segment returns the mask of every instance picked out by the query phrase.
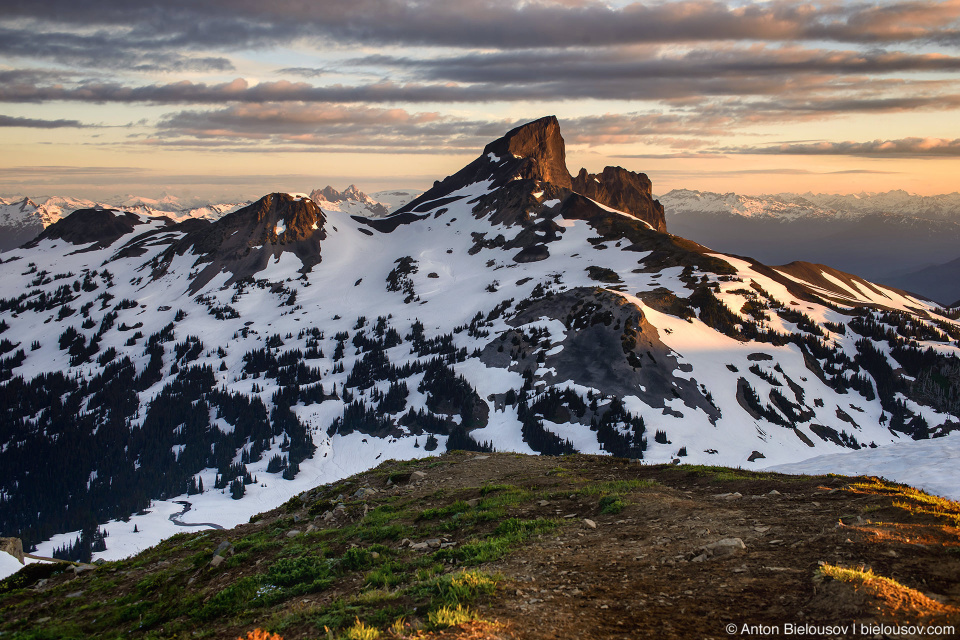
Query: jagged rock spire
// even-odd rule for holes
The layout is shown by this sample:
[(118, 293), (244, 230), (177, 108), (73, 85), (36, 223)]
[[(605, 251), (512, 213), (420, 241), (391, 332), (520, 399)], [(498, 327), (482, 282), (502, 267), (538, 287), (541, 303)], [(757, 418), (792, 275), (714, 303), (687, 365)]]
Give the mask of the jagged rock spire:
[(555, 116), (551, 115), (536, 120), (511, 130), (501, 138), (488, 144), (484, 150), (484, 155), (491, 153), (501, 158), (513, 156), (533, 161), (524, 164), (521, 170), (522, 177), (536, 179), (565, 188), (571, 188), (571, 178), (567, 168), (565, 156), (565, 144), (560, 132), (559, 122)]

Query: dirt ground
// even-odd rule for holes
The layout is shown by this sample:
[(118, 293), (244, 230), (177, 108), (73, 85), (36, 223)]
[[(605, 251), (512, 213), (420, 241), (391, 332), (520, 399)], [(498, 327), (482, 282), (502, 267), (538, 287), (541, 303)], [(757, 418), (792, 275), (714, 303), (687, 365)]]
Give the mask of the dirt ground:
[[(851, 478), (774, 476), (727, 479), (720, 473), (689, 471), (684, 466), (645, 466), (605, 457), (529, 458), (501, 454), (482, 459), (484, 455), (466, 456), (453, 473), (425, 482), (425, 495), (432, 486), (477, 486), (497, 481), (548, 489), (553, 481), (561, 488), (572, 478), (596, 482), (641, 478), (659, 483), (631, 494), (621, 514), (603, 515), (594, 499), (556, 499), (520, 512), (525, 517), (561, 517), (578, 522), (489, 568), (505, 575), (509, 584), (485, 609), (486, 616), (506, 624), (500, 635), (518, 638), (722, 638), (746, 636), (857, 637), (864, 624), (954, 624), (957, 633), (940, 636), (960, 638), (960, 530), (934, 518), (918, 517), (889, 505), (890, 498), (848, 490)], [(868, 569), (927, 595), (927, 603), (906, 601), (898, 594), (873, 595), (844, 582), (815, 583), (814, 574), (821, 563)], [(726, 538), (739, 538), (747, 548), (727, 556), (693, 562), (703, 546)], [(857, 633), (820, 633), (824, 627), (857, 624)], [(545, 475), (559, 466), (570, 474)], [(590, 518), (597, 528), (582, 522)]]

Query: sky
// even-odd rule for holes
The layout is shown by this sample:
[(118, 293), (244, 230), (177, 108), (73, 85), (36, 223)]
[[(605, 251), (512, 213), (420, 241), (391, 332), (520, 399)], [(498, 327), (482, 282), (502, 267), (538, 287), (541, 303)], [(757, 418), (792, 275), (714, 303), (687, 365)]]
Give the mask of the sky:
[(484, 145), (518, 124), (551, 114), (559, 117), (571, 171), (615, 165), (649, 174), (659, 195), (675, 188), (756, 194), (784, 192), (850, 193), (900, 190), (927, 195), (960, 191), (960, 0), (884, 2), (735, 2), (723, 1), (597, 2), (590, 0), (313, 0), (3, 0), (0, 4), (0, 195), (57, 195), (100, 198), (121, 194), (182, 196), (238, 202), (271, 191), (306, 191), (329, 184), (341, 189), (353, 182), (366, 192), (390, 188), (425, 188), (478, 156)]

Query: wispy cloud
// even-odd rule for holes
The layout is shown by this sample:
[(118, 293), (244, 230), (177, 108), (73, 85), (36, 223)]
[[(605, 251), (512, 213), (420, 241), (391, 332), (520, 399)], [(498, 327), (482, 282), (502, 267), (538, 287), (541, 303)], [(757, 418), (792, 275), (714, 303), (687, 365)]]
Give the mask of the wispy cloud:
[(831, 142), (827, 141), (802, 144), (784, 144), (761, 147), (745, 147), (722, 149), (727, 153), (753, 154), (796, 155), (834, 155), (888, 157), (960, 157), (960, 139), (950, 139), (913, 137), (893, 140), (876, 140), (865, 142), (846, 141), (842, 142)]
[(76, 120), (62, 119), (50, 120), (20, 117), (13, 117), (0, 114), (0, 127), (16, 127), (45, 129), (68, 128), (85, 128), (91, 126), (82, 123)]

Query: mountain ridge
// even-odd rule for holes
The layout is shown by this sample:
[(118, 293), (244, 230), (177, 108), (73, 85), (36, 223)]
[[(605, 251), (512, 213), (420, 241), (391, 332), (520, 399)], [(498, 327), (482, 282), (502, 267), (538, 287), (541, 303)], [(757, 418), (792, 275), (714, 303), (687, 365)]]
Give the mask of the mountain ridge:
[[(96, 521), (119, 539), (125, 519), (147, 509), (150, 535), (170, 535), (179, 500), (192, 502), (195, 521), (231, 526), (249, 519), (251, 506), (279, 505), (293, 493), (371, 467), (380, 459), (420, 457), (445, 448), (549, 453), (600, 453), (659, 462), (676, 460), (749, 466), (792, 462), (822, 453), (944, 435), (960, 428), (960, 370), (954, 357), (960, 331), (953, 313), (886, 287), (811, 264), (775, 269), (658, 230), (648, 221), (537, 177), (551, 158), (501, 157), (490, 151), (384, 219), (322, 210), (306, 195), (272, 194), (215, 221), (136, 218), (141, 224), (116, 239), (76, 245), (52, 232), (32, 246), (4, 253), (0, 286), (0, 400), (11, 409), (0, 416), (9, 439), (0, 448), (0, 527), (51, 553)], [(562, 138), (546, 118), (513, 138), (550, 139), (555, 161)], [(491, 143), (505, 153), (511, 139)], [(65, 513), (49, 505), (77, 504)]]

